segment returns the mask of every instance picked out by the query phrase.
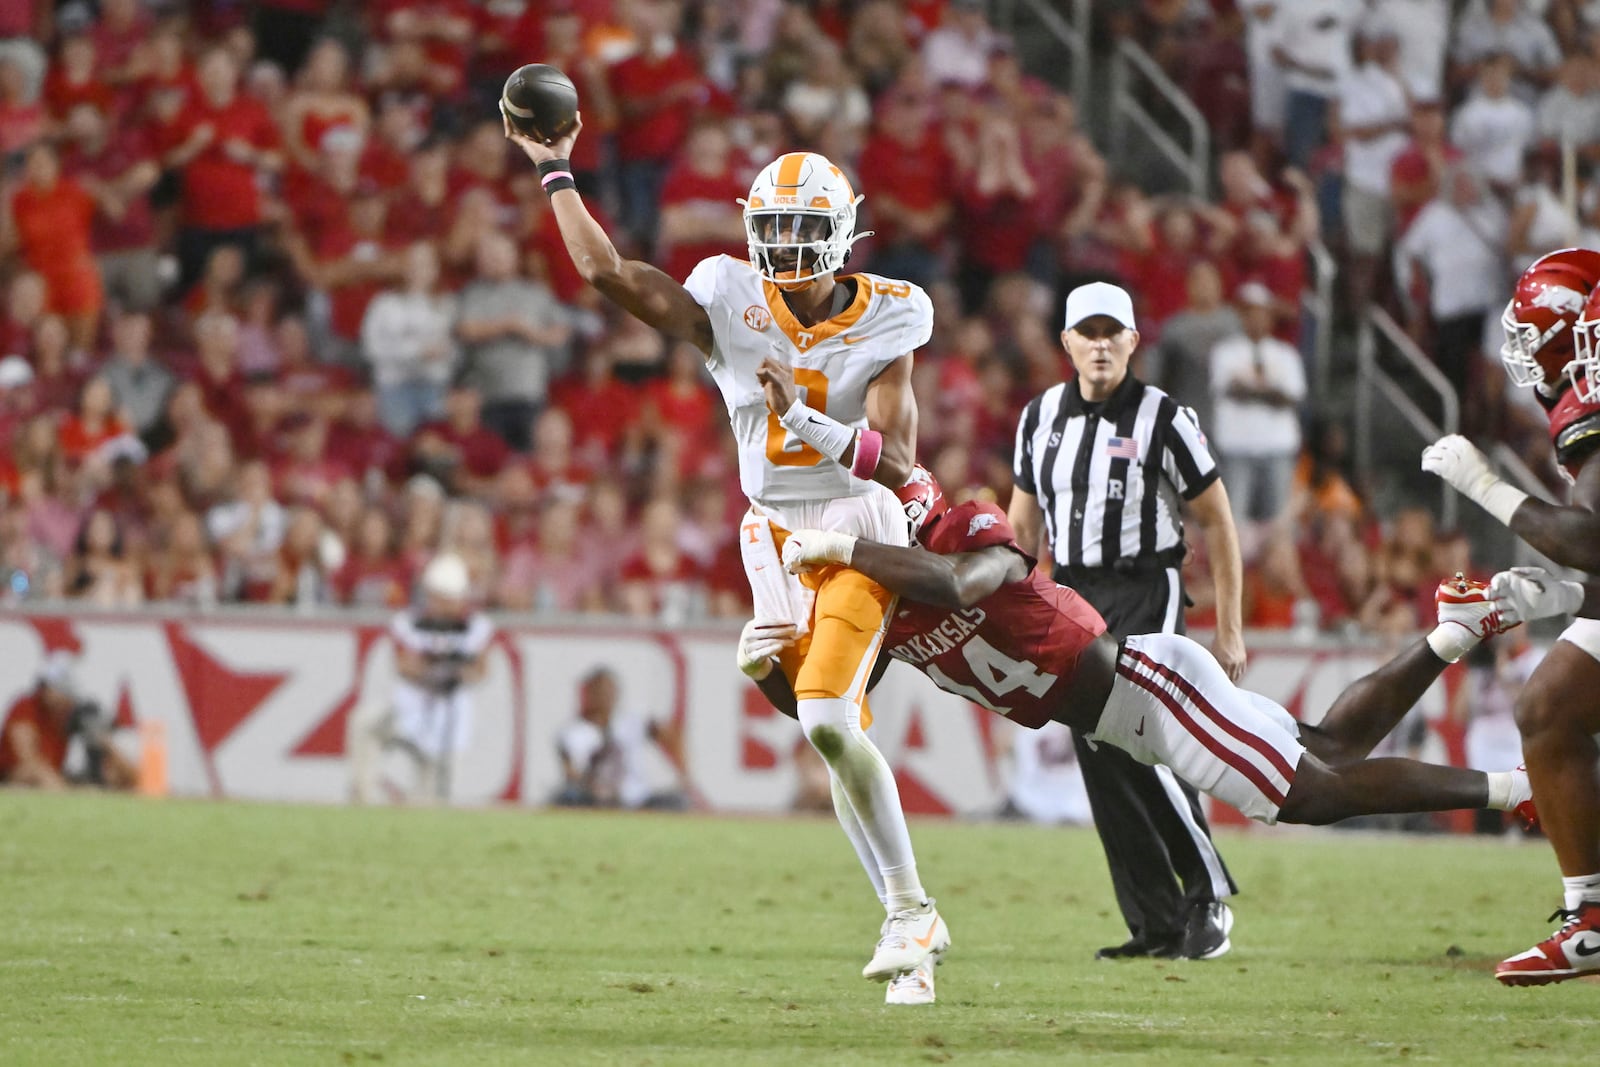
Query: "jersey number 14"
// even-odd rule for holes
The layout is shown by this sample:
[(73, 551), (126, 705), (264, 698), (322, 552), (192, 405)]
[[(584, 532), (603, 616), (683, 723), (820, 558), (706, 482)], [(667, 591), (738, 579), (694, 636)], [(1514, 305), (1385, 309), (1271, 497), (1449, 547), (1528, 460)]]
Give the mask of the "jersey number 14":
[(970, 668), (973, 676), (987, 692), (953, 681), (932, 662), (925, 667), (925, 672), (940, 688), (963, 696), (975, 703), (1001, 714), (1009, 714), (1010, 709), (992, 702), (1020, 688), (1037, 698), (1044, 697), (1058, 680), (1055, 675), (1042, 672), (1031, 662), (1013, 659), (996, 649), (981, 637), (975, 635), (962, 646), (962, 653)]

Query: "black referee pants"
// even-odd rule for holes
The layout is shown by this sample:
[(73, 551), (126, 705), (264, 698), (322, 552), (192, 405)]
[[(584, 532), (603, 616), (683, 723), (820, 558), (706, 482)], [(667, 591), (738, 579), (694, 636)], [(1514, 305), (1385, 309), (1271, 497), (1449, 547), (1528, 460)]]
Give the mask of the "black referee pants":
[[(1147, 766), (1109, 744), (1092, 747), (1074, 730), (1074, 742), (1098, 834), (1103, 845), (1119, 908), (1132, 935), (1153, 942), (1182, 936), (1188, 910), (1197, 903), (1210, 903), (1238, 891), (1212, 840), (1196, 789), (1162, 766)], [(1162, 632), (1183, 633), (1182, 588), (1177, 568), (1126, 575), (1098, 569), (1076, 577), (1057, 567), (1056, 581), (1072, 587), (1099, 611), (1115, 636)]]

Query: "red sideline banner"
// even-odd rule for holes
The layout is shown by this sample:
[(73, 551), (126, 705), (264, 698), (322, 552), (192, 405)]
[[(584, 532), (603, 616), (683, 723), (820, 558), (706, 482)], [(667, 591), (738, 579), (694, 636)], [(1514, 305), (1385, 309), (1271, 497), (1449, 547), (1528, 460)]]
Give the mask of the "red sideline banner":
[[(171, 792), (181, 795), (337, 803), (350, 795), (344, 756), (345, 720), (354, 706), (383, 698), (393, 677), (394, 654), (383, 620), (230, 613), (190, 616), (152, 612), (122, 614), (0, 613), (0, 709), (6, 709), (31, 688), (45, 654), (60, 647), (79, 652), (78, 682), (126, 727), (151, 718), (165, 724)], [(560, 784), (555, 734), (576, 715), (579, 680), (596, 667), (610, 667), (620, 680), (621, 708), (681, 725), (688, 792), (698, 803), (712, 810), (763, 812), (787, 811), (795, 795), (797, 725), (774, 711), (734, 666), (735, 630), (654, 629), (630, 621), (581, 619), (560, 624), (503, 621), (476, 699), (471, 745), (457, 766), (452, 794), (455, 803), (544, 803)], [(917, 671), (895, 664), (871, 696), (872, 736), (895, 768), (908, 811), (979, 816), (997, 811), (1005, 800), (1005, 754), (1013, 727), (998, 716), (938, 690)], [(1332, 642), (1309, 645), (1255, 640), (1244, 684), (1314, 722), (1344, 687), (1381, 661), (1382, 652)], [(1451, 676), (1428, 692), (1421, 709), (1431, 726), (1425, 758), (1459, 764), (1463, 758), (1461, 730), (1444, 715)], [(673, 775), (663, 758), (654, 773), (667, 784)]]

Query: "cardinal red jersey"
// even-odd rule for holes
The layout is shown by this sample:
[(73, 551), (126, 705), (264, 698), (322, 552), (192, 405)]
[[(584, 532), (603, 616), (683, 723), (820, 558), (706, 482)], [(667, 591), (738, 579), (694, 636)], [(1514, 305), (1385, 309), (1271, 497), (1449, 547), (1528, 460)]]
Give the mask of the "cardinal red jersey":
[(970, 500), (951, 509), (934, 526), (926, 548), (940, 554), (976, 551), (998, 545), (1010, 548), (1027, 558), (1031, 569), (1026, 579), (1006, 584), (971, 608), (954, 610), (901, 599), (884, 643), (889, 656), (918, 667), (941, 688), (999, 712), (1020, 725), (1037, 730), (1064, 707), (1082, 651), (1107, 629), (1099, 613), (1075, 592), (1055, 584), (1032, 567), (1035, 561), (1023, 553), (1003, 512), (992, 504)]
[(1600, 402), (1584, 402), (1578, 399), (1576, 391), (1570, 388), (1563, 391), (1554, 404), (1547, 406), (1551, 437), (1558, 462), (1569, 479), (1574, 479), (1586, 460), (1600, 443)]

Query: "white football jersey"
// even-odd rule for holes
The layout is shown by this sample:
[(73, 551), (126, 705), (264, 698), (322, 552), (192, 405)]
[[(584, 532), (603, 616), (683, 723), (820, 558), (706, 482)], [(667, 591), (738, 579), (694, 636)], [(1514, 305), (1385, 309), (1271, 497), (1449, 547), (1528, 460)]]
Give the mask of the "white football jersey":
[(768, 410), (756, 370), (769, 354), (794, 366), (799, 395), (808, 405), (855, 429), (867, 427), (865, 403), (869, 383), (895, 360), (926, 344), (932, 332), (932, 305), (918, 286), (863, 273), (851, 275), (857, 282), (855, 299), (838, 315), (808, 328), (800, 324), (783, 300), (779, 289), (762, 278), (748, 262), (723, 255), (700, 262), (684, 285), (710, 316), (715, 341), (707, 364), (726, 404), (740, 451), (741, 487), (751, 501), (775, 503), (828, 499), (865, 493), (874, 484), (854, 478), (848, 470), (790, 434)]

